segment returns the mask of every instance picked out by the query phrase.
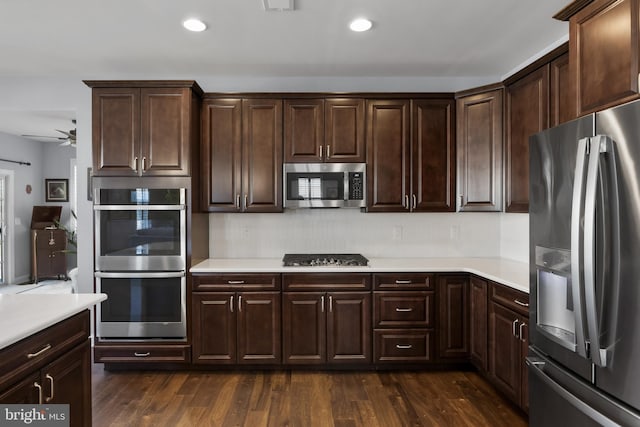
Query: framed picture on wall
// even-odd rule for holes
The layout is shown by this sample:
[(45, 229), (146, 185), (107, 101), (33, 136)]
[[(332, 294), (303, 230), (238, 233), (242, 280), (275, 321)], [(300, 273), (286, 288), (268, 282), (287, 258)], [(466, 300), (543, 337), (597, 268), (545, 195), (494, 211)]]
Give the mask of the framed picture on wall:
[(45, 179), (45, 186), (46, 202), (68, 202), (69, 198), (68, 191), (68, 179)]

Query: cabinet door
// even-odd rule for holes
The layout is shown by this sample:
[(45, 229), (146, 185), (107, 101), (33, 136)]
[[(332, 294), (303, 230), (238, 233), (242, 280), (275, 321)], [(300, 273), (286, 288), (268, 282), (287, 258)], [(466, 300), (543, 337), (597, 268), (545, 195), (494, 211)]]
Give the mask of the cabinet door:
[(284, 100), (284, 162), (322, 162), (326, 154), (324, 144), (324, 100), (320, 99), (302, 99), (298, 100)]
[(284, 292), (282, 296), (283, 300), (283, 313), (282, 317), (283, 327), (283, 360), (285, 364), (323, 364), (326, 360), (326, 299), (324, 293), (314, 292)]
[(548, 128), (548, 89), (549, 85), (548, 64), (507, 86), (507, 120), (506, 163), (506, 212), (528, 212), (529, 194), (529, 136)]
[(98, 176), (137, 176), (139, 171), (140, 133), (139, 125), (140, 115), (140, 89), (132, 88), (95, 88), (92, 92), (92, 125), (93, 175)]
[(334, 364), (347, 363), (371, 363), (372, 345), (371, 336), (372, 332), (371, 323), (371, 292), (352, 293), (336, 292), (327, 294), (328, 300), (327, 335), (327, 361)]
[(70, 404), (70, 427), (84, 427), (91, 426), (92, 415), (91, 402), (91, 370), (90, 343), (88, 339), (86, 342), (60, 357), (42, 369), (42, 382), (44, 386), (44, 392), (43, 403), (56, 404)]
[(529, 403), (528, 368), (526, 364), (526, 358), (528, 354), (529, 339), (528, 336), (528, 322), (525, 318), (520, 320), (521, 323), (519, 327), (520, 351), (520, 366), (521, 376), (520, 399), (520, 407), (528, 413), (529, 409)]
[(283, 147), (282, 132), (282, 101), (275, 99), (244, 99), (243, 104), (242, 122), (243, 126), (243, 151), (242, 155), (243, 209), (247, 212), (282, 212), (282, 178), (283, 170), (282, 151)]
[(40, 374), (39, 371), (27, 377), (5, 390), (0, 390), (0, 404), (39, 404), (39, 394), (38, 389), (35, 384), (42, 386)]
[(466, 358), (469, 353), (469, 324), (468, 317), (469, 313), (468, 298), (468, 277), (466, 276), (442, 276), (438, 278), (437, 294), (439, 310), (439, 317), (438, 328), (439, 340), (438, 353), (440, 358)]
[(367, 198), (368, 212), (380, 212), (407, 211), (410, 207), (409, 201), (410, 195), (410, 100), (368, 100), (367, 105)]
[(218, 293), (194, 293), (192, 299), (193, 321), (192, 325), (193, 343), (193, 363), (226, 364), (236, 364), (236, 335), (235, 294), (228, 292)]
[(549, 72), (550, 83), (549, 92), (549, 105), (550, 109), (549, 116), (549, 127), (553, 127), (576, 118), (575, 93), (575, 88), (571, 77), (569, 65), (569, 53), (565, 53), (551, 62)]
[(576, 83), (578, 110), (579, 116), (638, 98), (638, 74), (640, 70), (639, 3), (635, 0), (596, 0), (570, 18), (570, 48), (572, 75)]
[(190, 172), (189, 144), (190, 130), (190, 89), (184, 88), (142, 88), (141, 93), (141, 111), (140, 115), (141, 127), (141, 146), (139, 167), (143, 175), (152, 176), (189, 176)]
[(484, 92), (458, 98), (457, 103), (457, 146), (459, 211), (502, 211), (502, 164), (503, 128), (503, 89), (495, 89)]
[(207, 207), (209, 211), (238, 212), (241, 208), (242, 177), (241, 173), (242, 163), (241, 153), (242, 135), (242, 99), (207, 99), (204, 103), (202, 110), (202, 140), (201, 153), (203, 206)]
[(366, 162), (365, 147), (365, 104), (363, 99), (339, 98), (330, 98), (325, 100), (325, 161), (330, 162)]
[(491, 302), (489, 308), (489, 375), (494, 384), (510, 398), (515, 403), (520, 404), (521, 370), (521, 343), (514, 334), (518, 327), (518, 322), (522, 319), (516, 313), (498, 304)]
[(450, 212), (455, 210), (455, 125), (454, 100), (415, 100), (413, 104), (413, 136), (411, 156), (412, 160), (412, 178), (411, 203), (413, 211), (425, 211)]
[(487, 281), (475, 277), (471, 277), (470, 282), (470, 352), (471, 361), (479, 370), (487, 372), (488, 367), (488, 359), (487, 355), (488, 345), (487, 331), (488, 313), (487, 307), (488, 299)]
[(281, 325), (280, 292), (263, 293), (247, 292), (237, 293), (238, 300), (237, 313), (237, 348), (238, 364), (279, 364), (281, 360)]

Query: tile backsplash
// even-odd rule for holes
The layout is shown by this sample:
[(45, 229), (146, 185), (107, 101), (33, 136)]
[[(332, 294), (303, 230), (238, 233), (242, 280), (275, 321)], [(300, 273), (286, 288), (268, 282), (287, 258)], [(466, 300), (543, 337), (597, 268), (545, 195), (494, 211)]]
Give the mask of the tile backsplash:
[(210, 214), (209, 220), (210, 240), (210, 258), (223, 258), (253, 257), (257, 258), (280, 257), (285, 253), (361, 253), (368, 257), (503, 257), (528, 262), (528, 215), (516, 214), (472, 213), (363, 213), (356, 209), (305, 209), (301, 210), (288, 210), (279, 214)]

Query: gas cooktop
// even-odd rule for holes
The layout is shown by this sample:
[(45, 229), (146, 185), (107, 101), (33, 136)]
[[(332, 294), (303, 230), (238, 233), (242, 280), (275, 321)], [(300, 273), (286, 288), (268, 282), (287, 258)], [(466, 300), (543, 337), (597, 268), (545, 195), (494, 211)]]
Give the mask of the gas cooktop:
[(369, 260), (360, 254), (285, 254), (283, 258), (283, 266), (307, 266), (311, 267), (334, 266), (340, 267), (345, 266), (349, 267), (356, 266), (367, 266)]

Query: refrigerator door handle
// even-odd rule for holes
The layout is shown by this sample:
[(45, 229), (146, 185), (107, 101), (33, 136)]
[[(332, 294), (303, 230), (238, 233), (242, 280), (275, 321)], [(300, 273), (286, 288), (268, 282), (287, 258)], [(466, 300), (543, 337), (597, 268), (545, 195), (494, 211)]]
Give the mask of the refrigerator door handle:
[(609, 151), (611, 146), (611, 140), (604, 136), (599, 135), (592, 138), (590, 142), (590, 151), (585, 190), (584, 217), (584, 250), (583, 254), (584, 280), (584, 291), (587, 325), (590, 344), (590, 355), (594, 364), (604, 368), (607, 364), (606, 350), (601, 349), (600, 340), (599, 319), (597, 310), (596, 289), (596, 274), (595, 263), (596, 249), (595, 245), (596, 219), (596, 202), (600, 155)]
[(526, 363), (529, 367), (530, 372), (534, 374), (555, 392), (578, 410), (601, 425), (607, 427), (620, 427), (620, 425), (600, 412), (594, 409), (569, 391), (544, 372), (545, 361), (537, 357), (526, 357)]
[(574, 311), (575, 327), (575, 334), (577, 353), (582, 357), (587, 358), (583, 321), (584, 317), (584, 310), (582, 304), (582, 280), (581, 273), (582, 269), (583, 233), (581, 223), (583, 208), (583, 200), (585, 169), (585, 164), (587, 157), (587, 151), (590, 138), (581, 138), (578, 143), (573, 188), (571, 219), (571, 288)]

